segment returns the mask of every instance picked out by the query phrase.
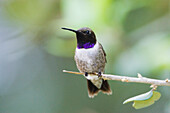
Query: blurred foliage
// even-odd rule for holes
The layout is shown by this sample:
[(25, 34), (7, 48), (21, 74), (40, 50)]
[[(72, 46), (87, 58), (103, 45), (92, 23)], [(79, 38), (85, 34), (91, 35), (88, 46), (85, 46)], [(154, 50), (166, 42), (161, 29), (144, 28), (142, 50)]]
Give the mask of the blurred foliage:
[(87, 113), (101, 113), (105, 112), (110, 113), (114, 112), (119, 113), (123, 112), (130, 113), (134, 112), (141, 113), (155, 112), (156, 113), (168, 113), (170, 104), (169, 95), (170, 91), (166, 88), (160, 88), (162, 95), (162, 97), (159, 102), (150, 107), (137, 111), (127, 105), (122, 105), (122, 101), (131, 95), (135, 95), (147, 90), (150, 86), (142, 84), (129, 84), (110, 81), (113, 92), (112, 96), (100, 94), (95, 99), (89, 99), (87, 95), (86, 80), (81, 77), (76, 77), (62, 73), (62, 69), (77, 70), (73, 58), (74, 52), (76, 45), (75, 34), (61, 30), (61, 27), (67, 27), (75, 29), (78, 29), (82, 27), (89, 27), (94, 30), (100, 43), (102, 43), (107, 54), (107, 58), (108, 62), (106, 68), (106, 73), (110, 73), (122, 75), (136, 76), (136, 73), (141, 73), (143, 76), (162, 79), (170, 78), (170, 11), (169, 0), (100, 0), (102, 1), (94, 0), (31, 0), (1, 0), (0, 3), (0, 84), (0, 94), (1, 98), (0, 105), (0, 112), (11, 113), (40, 113), (44, 112), (49, 113)]

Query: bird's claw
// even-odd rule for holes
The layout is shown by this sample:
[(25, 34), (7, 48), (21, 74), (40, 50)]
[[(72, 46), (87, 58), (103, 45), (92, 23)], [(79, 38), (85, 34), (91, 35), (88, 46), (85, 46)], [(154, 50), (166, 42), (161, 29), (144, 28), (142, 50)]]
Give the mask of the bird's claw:
[(86, 78), (88, 75), (88, 73), (86, 71), (85, 74)]
[(102, 75), (101, 72), (100, 72), (97, 74), (99, 79), (100, 77), (101, 79)]

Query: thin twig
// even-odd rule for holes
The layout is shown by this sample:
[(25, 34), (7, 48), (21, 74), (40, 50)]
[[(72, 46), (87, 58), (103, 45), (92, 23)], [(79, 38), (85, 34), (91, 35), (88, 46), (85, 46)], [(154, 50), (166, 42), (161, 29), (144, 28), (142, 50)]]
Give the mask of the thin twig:
[[(103, 73), (101, 77), (105, 80), (112, 80), (126, 82), (141, 83), (147, 84), (151, 84), (157, 86), (170, 86), (170, 80), (167, 79), (163, 80), (153, 79), (144, 77), (140, 74), (138, 72), (138, 78), (136, 77), (120, 76), (118, 75), (104, 74)], [(76, 72), (71, 71), (63, 70), (63, 72), (75, 74), (84, 75), (84, 73)], [(90, 76), (92, 75), (96, 76), (98, 74), (90, 74)]]

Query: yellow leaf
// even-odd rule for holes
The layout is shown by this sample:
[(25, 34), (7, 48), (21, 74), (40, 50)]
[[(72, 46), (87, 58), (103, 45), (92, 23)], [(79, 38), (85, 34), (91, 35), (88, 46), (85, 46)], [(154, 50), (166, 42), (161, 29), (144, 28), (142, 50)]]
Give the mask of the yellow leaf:
[(154, 104), (155, 101), (160, 100), (158, 99), (162, 96), (161, 95), (159, 92), (153, 91), (153, 94), (151, 98), (146, 100), (139, 100), (141, 101), (137, 100), (139, 101), (134, 101), (133, 106), (135, 109), (139, 109), (150, 106), (150, 105)]

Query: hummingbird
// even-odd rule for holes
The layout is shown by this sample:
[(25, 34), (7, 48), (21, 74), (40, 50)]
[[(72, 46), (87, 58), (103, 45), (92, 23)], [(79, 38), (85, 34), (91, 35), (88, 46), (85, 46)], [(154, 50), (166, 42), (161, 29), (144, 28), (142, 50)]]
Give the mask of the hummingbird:
[[(93, 98), (101, 91), (105, 94), (111, 95), (112, 94), (112, 90), (111, 90), (107, 80), (103, 80), (101, 77), (104, 72), (106, 62), (107, 62), (106, 58), (106, 54), (102, 46), (97, 40), (95, 34), (91, 29), (87, 27), (84, 27), (77, 30), (66, 28), (62, 28), (62, 29), (74, 32), (75, 34), (76, 32), (77, 46), (77, 47), (75, 51), (75, 55), (74, 57), (78, 70), (82, 73), (84, 73), (84, 75), (87, 79), (88, 94), (89, 98)], [(98, 76), (90, 75), (93, 73), (97, 73)]]

